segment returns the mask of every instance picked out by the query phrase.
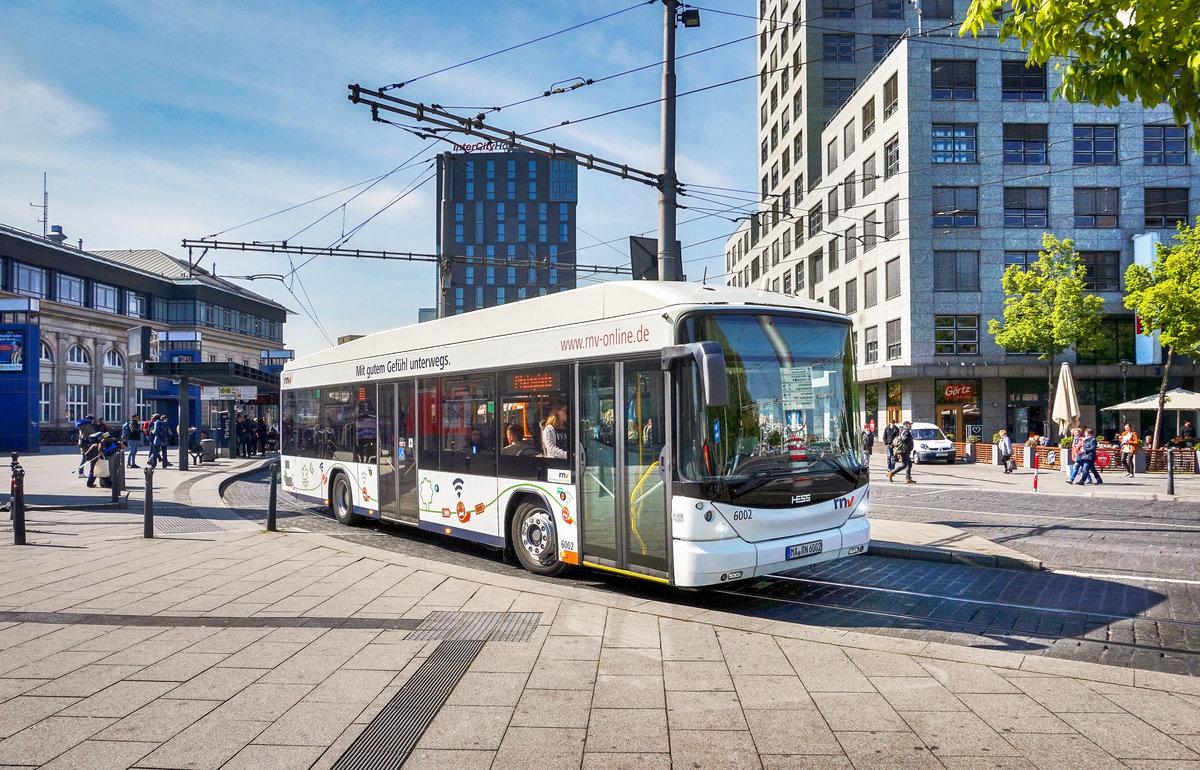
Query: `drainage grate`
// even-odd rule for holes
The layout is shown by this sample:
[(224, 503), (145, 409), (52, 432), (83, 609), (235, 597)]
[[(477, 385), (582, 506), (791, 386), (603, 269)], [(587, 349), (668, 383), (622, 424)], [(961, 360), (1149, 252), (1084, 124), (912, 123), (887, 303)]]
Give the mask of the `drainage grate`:
[[(484, 645), (481, 639), (451, 639), (441, 643), (338, 760), (334, 765), (334, 770), (371, 770), (384, 767), (400, 767), (406, 760), (445, 701)], [(457, 615), (498, 615), (503, 613), (435, 613)]]
[(486, 640), (524, 642), (529, 641), (540, 617), (540, 613), (534, 612), (507, 613), (503, 612), (460, 612), (436, 611), (430, 613), (417, 629), (406, 638), (413, 640)]

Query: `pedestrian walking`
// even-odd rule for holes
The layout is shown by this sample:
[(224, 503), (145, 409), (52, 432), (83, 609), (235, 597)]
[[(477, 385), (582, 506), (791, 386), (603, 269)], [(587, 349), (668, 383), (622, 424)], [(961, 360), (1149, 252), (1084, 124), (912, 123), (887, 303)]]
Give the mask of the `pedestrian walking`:
[(164, 468), (172, 467), (167, 458), (167, 449), (170, 432), (166, 415), (158, 415), (152, 423), (151, 458), (148, 464), (151, 468), (155, 468), (160, 458)]
[(1098, 447), (1098, 443), (1091, 428), (1084, 429), (1080, 455), (1078, 480), (1074, 482), (1077, 486), (1091, 483), (1088, 476), (1095, 476), (1095, 484), (1104, 484), (1095, 465)]
[(142, 424), (140, 419), (140, 415), (135, 413), (130, 418), (122, 427), (121, 437), (127, 449), (126, 458), (126, 468), (138, 468), (136, 461), (137, 452), (140, 446), (143, 436)]
[(897, 465), (887, 473), (889, 481), (893, 481), (893, 476), (903, 470), (905, 471), (905, 483), (915, 483), (912, 477), (912, 456), (914, 444), (910, 421), (905, 421), (899, 431), (896, 437), (891, 443), (892, 455)]
[(865, 453), (869, 456), (871, 455), (874, 441), (874, 433), (869, 426), (864, 428), (862, 438), (862, 442)]
[(1015, 462), (1013, 457), (1014, 449), (1012, 441), (1006, 430), (1003, 429), (999, 431), (1000, 438), (997, 444), (997, 449), (1001, 461), (1004, 467), (1004, 474), (1011, 474), (1015, 469)]
[(1082, 452), (1083, 436), (1083, 430), (1075, 427), (1072, 431), (1072, 441), (1069, 450), (1070, 458), (1070, 470), (1068, 478), (1068, 484), (1073, 483), (1080, 469), (1080, 464), (1079, 457)]
[(1135, 462), (1136, 456), (1139, 446), (1139, 437), (1129, 424), (1125, 424), (1124, 429), (1119, 438), (1121, 449), (1121, 461), (1124, 468), (1126, 477), (1135, 477)]
[(895, 466), (895, 459), (892, 444), (900, 431), (894, 420), (889, 419), (888, 426), (884, 429), (882, 437), (885, 446), (888, 472), (893, 471)]

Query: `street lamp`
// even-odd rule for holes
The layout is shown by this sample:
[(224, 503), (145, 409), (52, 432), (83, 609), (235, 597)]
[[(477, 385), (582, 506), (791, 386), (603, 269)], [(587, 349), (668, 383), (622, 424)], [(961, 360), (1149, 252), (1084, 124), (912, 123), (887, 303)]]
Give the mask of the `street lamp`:
[[(1124, 402), (1128, 400), (1127, 391), (1127, 368), (1133, 363), (1123, 359), (1119, 363), (1122, 376), (1122, 401)], [(1122, 430), (1124, 426), (1126, 419), (1124, 410), (1121, 411), (1121, 418)]]

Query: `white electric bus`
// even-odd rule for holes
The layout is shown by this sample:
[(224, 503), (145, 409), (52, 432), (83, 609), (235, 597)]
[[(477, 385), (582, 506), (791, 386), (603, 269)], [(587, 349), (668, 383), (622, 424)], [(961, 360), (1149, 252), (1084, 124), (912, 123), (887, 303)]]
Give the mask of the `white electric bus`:
[(818, 303), (774, 293), (682, 283), (639, 281), (605, 283), (366, 336), (288, 363), (282, 375), (282, 481), (288, 493), (326, 504), (344, 525), (360, 517), (390, 521), (512, 550), (528, 570), (550, 576), (576, 564), (686, 587), (718, 584), (867, 552), (868, 469), (859, 445), (851, 327), (848, 317)]

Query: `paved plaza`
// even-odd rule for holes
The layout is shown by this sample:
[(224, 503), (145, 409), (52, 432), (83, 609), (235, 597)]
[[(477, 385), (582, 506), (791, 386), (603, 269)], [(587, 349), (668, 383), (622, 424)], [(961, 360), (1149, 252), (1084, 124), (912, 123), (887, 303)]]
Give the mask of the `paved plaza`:
[(72, 507), (31, 509), (27, 547), (13, 546), (5, 528), (0, 568), (0, 765), (9, 767), (270, 768), (392, 767), (592, 768), (821, 767), (1158, 768), (1200, 766), (1200, 679), (1154, 671), (887, 636), (716, 611), (673, 600), (674, 592), (641, 593), (622, 582), (584, 584), (497, 573), (470, 564), (389, 551), (304, 528), (302, 519), (273, 534), (222, 506), (220, 487), (235, 472), (255, 469), (261, 460), (226, 461), (186, 472), (160, 471), (154, 479), (161, 515), (156, 539), (142, 539), (141, 491), (134, 489), (128, 509), (80, 509), (85, 502), (104, 500), (65, 474), (69, 457), (49, 454), (25, 458), (31, 501)]

